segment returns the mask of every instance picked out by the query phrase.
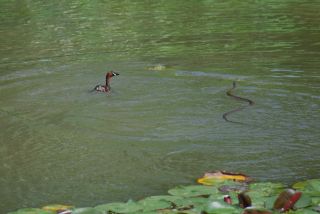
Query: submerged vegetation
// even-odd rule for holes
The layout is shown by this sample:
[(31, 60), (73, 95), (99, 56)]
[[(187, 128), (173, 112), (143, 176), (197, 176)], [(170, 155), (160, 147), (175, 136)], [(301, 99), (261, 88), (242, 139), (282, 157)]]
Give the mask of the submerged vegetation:
[(25, 208), (7, 214), (110, 214), (136, 214), (140, 213), (145, 214), (208, 214), (235, 214), (239, 213), (248, 214), (261, 214), (278, 213), (303, 214), (313, 214), (320, 213), (320, 179), (314, 179), (295, 183), (291, 188), (280, 183), (262, 182), (252, 182), (252, 179), (242, 174), (230, 174), (220, 171), (212, 173), (207, 173), (196, 181), (205, 185), (178, 186), (168, 190), (168, 195), (151, 196), (137, 201), (130, 200), (126, 202), (116, 202), (103, 204), (93, 207), (77, 208), (73, 206), (63, 205), (58, 204), (45, 206), (41, 208)]

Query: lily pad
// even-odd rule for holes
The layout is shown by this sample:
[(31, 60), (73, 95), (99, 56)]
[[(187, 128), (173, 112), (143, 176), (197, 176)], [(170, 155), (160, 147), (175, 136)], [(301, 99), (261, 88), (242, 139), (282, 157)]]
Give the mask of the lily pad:
[(238, 205), (239, 203), (238, 197), (238, 193), (236, 192), (231, 192), (227, 194), (231, 197), (232, 203), (234, 205)]
[(170, 201), (168, 201), (161, 197), (150, 197), (139, 201), (138, 203), (143, 207), (143, 211), (153, 211), (161, 209), (171, 208), (172, 204)]
[(311, 201), (312, 199), (312, 204), (315, 205), (320, 205), (320, 197), (312, 197)]
[(179, 186), (169, 190), (168, 192), (170, 195), (186, 197), (204, 196), (208, 196), (212, 194), (217, 194), (218, 192), (217, 188), (213, 187), (204, 186), (198, 185), (193, 185), (191, 186)]
[(74, 207), (69, 205), (55, 204), (51, 204), (53, 205), (49, 205), (42, 207), (43, 210), (52, 211), (54, 212), (63, 211), (73, 208)]
[(190, 197), (192, 198), (187, 198), (188, 203), (192, 204), (195, 207), (201, 207), (206, 205), (210, 199), (211, 198), (195, 197)]
[(220, 183), (221, 181), (225, 181), (227, 180), (231, 181), (248, 182), (252, 181), (253, 180), (249, 177), (241, 173), (234, 173), (222, 171), (215, 171), (213, 172), (206, 172), (202, 178), (197, 179), (197, 182), (204, 185), (216, 185)]
[(259, 209), (255, 208), (246, 208), (243, 213), (244, 214), (259, 213), (267, 214), (271, 214), (274, 213), (270, 211), (270, 210), (262, 208), (257, 208)]
[(189, 210), (185, 210), (181, 211), (177, 210), (161, 210), (156, 212), (150, 213), (136, 213), (139, 214), (198, 214), (202, 211)]
[(7, 214), (55, 214), (55, 212), (51, 211), (44, 210), (37, 208), (22, 208), (24, 209), (20, 209), (14, 212), (10, 212)]
[(249, 191), (251, 192), (247, 192), (247, 195), (251, 198), (252, 204), (252, 206), (261, 208), (265, 207), (266, 202), (270, 197), (271, 196), (266, 196), (265, 193), (256, 191)]
[(293, 188), (301, 191), (311, 196), (320, 197), (320, 179), (312, 179), (310, 180), (294, 183)]
[(129, 213), (141, 211), (144, 208), (139, 204), (130, 200), (126, 203), (117, 202), (106, 204), (100, 205), (93, 208), (99, 211), (102, 211), (102, 213), (112, 212), (119, 213)]
[(302, 194), (299, 200), (295, 203), (294, 207), (298, 209), (303, 208), (309, 207), (312, 206), (312, 202), (311, 197), (306, 194)]
[(212, 214), (237, 214), (241, 213), (238, 211), (240, 210), (233, 207), (224, 207), (222, 208), (209, 208), (205, 210), (207, 213)]
[(299, 209), (299, 210), (286, 212), (289, 214), (319, 214), (319, 213), (310, 209)]
[(164, 195), (162, 196), (152, 196), (145, 199), (143, 200), (147, 200), (151, 202), (156, 200), (157, 201), (165, 201), (174, 209), (180, 209), (187, 208), (193, 206), (198, 203), (205, 203), (207, 199), (203, 198), (185, 198), (180, 196)]
[(72, 214), (101, 214), (103, 213), (95, 209), (90, 207), (85, 207), (87, 208), (77, 208), (72, 211)]
[(262, 182), (264, 183), (253, 183), (249, 185), (249, 193), (252, 192), (257, 192), (260, 194), (258, 195), (266, 196), (266, 197), (275, 195), (280, 193), (284, 189), (284, 185), (280, 183)]
[(274, 203), (278, 197), (279, 196), (270, 196), (272, 197), (267, 197), (265, 201), (265, 208), (270, 210), (273, 209), (274, 205)]

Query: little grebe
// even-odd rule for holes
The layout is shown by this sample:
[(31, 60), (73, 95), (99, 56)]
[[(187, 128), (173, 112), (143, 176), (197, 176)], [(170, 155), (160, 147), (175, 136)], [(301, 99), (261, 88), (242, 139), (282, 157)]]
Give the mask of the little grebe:
[(109, 92), (111, 88), (110, 85), (111, 78), (114, 76), (118, 76), (120, 74), (112, 71), (111, 71), (107, 73), (106, 76), (106, 84), (104, 85), (97, 85), (95, 86), (93, 91), (102, 92)]

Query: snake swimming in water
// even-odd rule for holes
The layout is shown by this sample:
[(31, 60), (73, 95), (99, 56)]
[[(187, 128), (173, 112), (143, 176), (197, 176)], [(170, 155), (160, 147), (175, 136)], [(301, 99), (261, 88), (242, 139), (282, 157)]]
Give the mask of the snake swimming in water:
[[(248, 103), (248, 106), (252, 106), (253, 105), (255, 104), (254, 101), (253, 101), (249, 99), (237, 96), (233, 94), (232, 95), (232, 91), (236, 88), (236, 82), (233, 82), (233, 84), (232, 88), (227, 91), (226, 94), (231, 97), (232, 97), (237, 100), (243, 101)], [(246, 106), (242, 106), (227, 112), (222, 115), (224, 116), (222, 116), (225, 121), (235, 123), (239, 123), (241, 122), (236, 122), (228, 119), (227, 116), (231, 114), (241, 110), (245, 108), (246, 107), (248, 107)]]

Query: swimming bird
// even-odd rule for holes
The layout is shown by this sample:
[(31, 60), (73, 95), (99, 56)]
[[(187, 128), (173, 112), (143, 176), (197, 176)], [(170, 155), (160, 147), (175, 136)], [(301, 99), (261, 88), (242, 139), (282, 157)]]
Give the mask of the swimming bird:
[(110, 80), (111, 82), (112, 77), (117, 76), (120, 74), (113, 71), (110, 71), (106, 73), (106, 81), (105, 85), (96, 85), (92, 91), (103, 92), (109, 92), (111, 89), (110, 84)]

